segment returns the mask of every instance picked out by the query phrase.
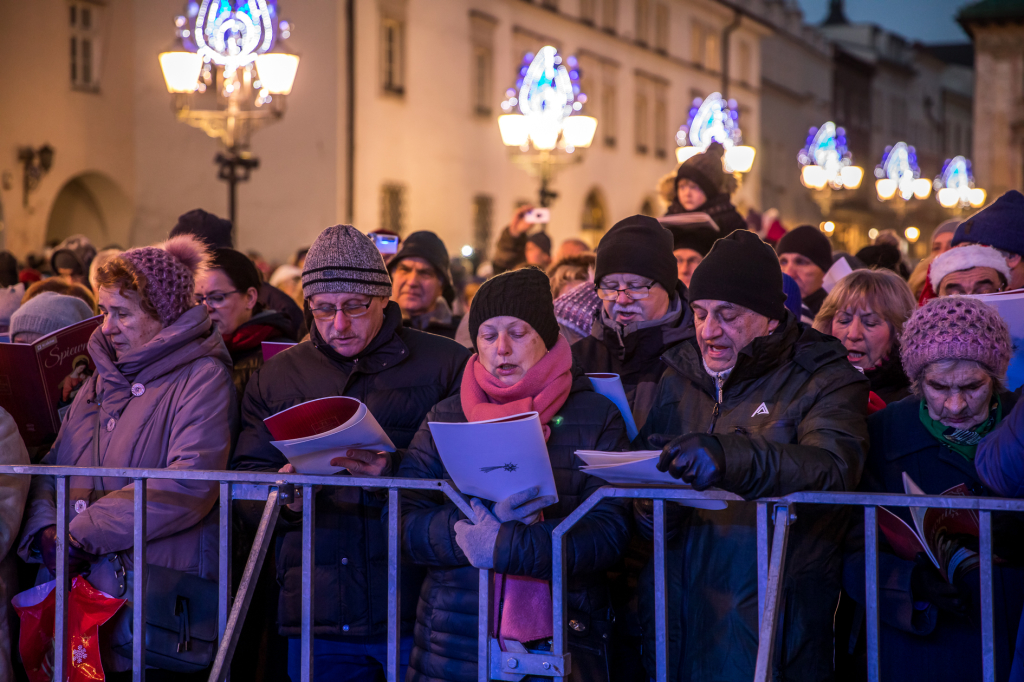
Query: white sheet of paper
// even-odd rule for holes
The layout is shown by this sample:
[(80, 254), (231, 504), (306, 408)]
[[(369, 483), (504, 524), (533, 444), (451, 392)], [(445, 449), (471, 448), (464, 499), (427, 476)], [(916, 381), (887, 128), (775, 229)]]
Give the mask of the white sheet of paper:
[(535, 486), (540, 486), (539, 495), (558, 495), (538, 413), (531, 412), (509, 417), (479, 422), (459, 423), (428, 422), (435, 444), (448, 473), (457, 488), (464, 494), (492, 501), (499, 501), (510, 495)]
[(1014, 350), (1007, 372), (1007, 387), (1011, 390), (1015, 390), (1024, 384), (1024, 291), (1020, 290), (971, 296), (996, 308), (1000, 315), (1008, 326)]
[(595, 373), (586, 375), (590, 380), (595, 392), (608, 398), (619, 410), (625, 422), (628, 437), (632, 442), (638, 434), (638, 430), (625, 394), (620, 376), (616, 374)]
[[(589, 464), (580, 470), (618, 486), (645, 485), (667, 485), (689, 488), (666, 472), (657, 471), (657, 465), (662, 451), (639, 451), (616, 453), (577, 450), (575, 454)], [(727, 508), (727, 502), (723, 500), (695, 500), (672, 500), (679, 504), (705, 510), (721, 510)]]
[(322, 434), (303, 438), (271, 442), (288, 460), (296, 469), (297, 473), (331, 475), (346, 469), (329, 465), (332, 458), (343, 456), (348, 449), (363, 449), (377, 451), (395, 452), (395, 446), (365, 405), (361, 405), (355, 415), (342, 425)]
[(826, 273), (822, 282), (822, 286), (827, 293), (830, 293), (835, 286), (841, 279), (850, 274), (853, 270), (845, 258), (841, 257), (835, 261), (831, 267)]

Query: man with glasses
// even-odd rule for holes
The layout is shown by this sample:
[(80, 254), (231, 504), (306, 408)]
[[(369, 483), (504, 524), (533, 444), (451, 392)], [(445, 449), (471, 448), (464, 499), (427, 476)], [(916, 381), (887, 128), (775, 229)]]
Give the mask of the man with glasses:
[(672, 234), (653, 218), (636, 214), (619, 222), (601, 239), (597, 249), (595, 281), (602, 304), (589, 336), (571, 346), (577, 363), (587, 373), (619, 373), (638, 428), (642, 427), (653, 404), (655, 386), (664, 367), (658, 358), (670, 348), (693, 335), (692, 313), (686, 303), (686, 288), (678, 279)]
[[(294, 471), (274, 445), (263, 419), (298, 404), (322, 397), (345, 395), (363, 401), (399, 450), (405, 449), (432, 405), (458, 392), (468, 351), (454, 341), (404, 327), (399, 304), (389, 301), (393, 288), (382, 258), (372, 241), (350, 225), (339, 225), (325, 229), (309, 250), (302, 274), (303, 292), (315, 321), (308, 341), (275, 355), (250, 379), (242, 404), (242, 430), (231, 464), (231, 469)], [(324, 488), (317, 494), (316, 509), (314, 648), (316, 679), (375, 679), (382, 674), (387, 645), (387, 533), (380, 520), (387, 493), (353, 488)], [(301, 512), (284, 508), (279, 529), (277, 572), (280, 585), (279, 622), (281, 634), (289, 638), (289, 669), (292, 679), (298, 679), (301, 624)], [(331, 461), (356, 476), (389, 476), (398, 470), (400, 454), (350, 449)], [(403, 667), (407, 660), (420, 574), (403, 570)]]
[[(589, 336), (579, 340), (572, 347), (575, 362), (587, 373), (612, 373), (620, 375), (637, 427), (642, 428), (655, 401), (657, 382), (665, 367), (660, 359), (662, 354), (687, 339), (693, 338), (692, 312), (686, 302), (686, 287), (679, 281), (672, 234), (653, 218), (636, 214), (619, 222), (604, 235), (597, 248), (595, 280), (601, 305)], [(648, 679), (640, 662), (641, 632), (635, 604), (637, 572), (650, 555), (650, 542), (632, 541), (623, 564), (611, 573), (616, 618), (610, 640), (611, 679), (630, 682)]]

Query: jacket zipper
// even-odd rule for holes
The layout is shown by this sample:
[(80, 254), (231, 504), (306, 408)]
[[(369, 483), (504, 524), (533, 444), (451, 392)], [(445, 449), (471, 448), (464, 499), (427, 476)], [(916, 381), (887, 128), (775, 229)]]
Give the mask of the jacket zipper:
[(714, 406), (712, 416), (711, 422), (707, 431), (708, 434), (713, 434), (720, 412), (721, 404), (723, 401), (723, 391), (722, 382), (717, 376), (715, 380), (717, 391), (717, 400)]

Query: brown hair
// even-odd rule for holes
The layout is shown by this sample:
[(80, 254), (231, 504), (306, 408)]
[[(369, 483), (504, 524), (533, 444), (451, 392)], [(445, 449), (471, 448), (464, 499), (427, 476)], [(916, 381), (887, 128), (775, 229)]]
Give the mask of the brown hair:
[(584, 282), (589, 279), (591, 270), (595, 267), (597, 256), (593, 253), (586, 253), (564, 258), (555, 263), (548, 268), (547, 273), (551, 284), (552, 298), (559, 296), (559, 290), (568, 282), (577, 281)]
[(117, 288), (119, 293), (123, 296), (128, 292), (135, 292), (139, 297), (140, 306), (145, 313), (157, 321), (163, 321), (146, 293), (148, 282), (144, 274), (138, 271), (124, 258), (120, 256), (116, 256), (100, 267), (96, 274), (96, 281), (97, 287)]
[(85, 302), (95, 315), (97, 311), (97, 306), (94, 298), (87, 288), (80, 284), (68, 282), (60, 277), (53, 277), (36, 282), (29, 286), (22, 298), (21, 305), (42, 293), (49, 292), (76, 297)]
[(884, 268), (875, 270), (858, 269), (840, 280), (827, 296), (814, 320), (813, 329), (831, 335), (832, 320), (837, 313), (860, 300), (866, 301), (873, 311), (882, 317), (888, 324), (895, 340), (901, 331), (904, 324), (916, 307), (914, 299), (907, 283), (895, 272)]

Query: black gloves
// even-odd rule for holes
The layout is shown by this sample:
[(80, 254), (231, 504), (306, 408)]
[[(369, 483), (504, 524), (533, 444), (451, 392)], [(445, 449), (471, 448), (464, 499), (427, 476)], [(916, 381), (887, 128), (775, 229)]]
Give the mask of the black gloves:
[(725, 468), (725, 457), (723, 448), (716, 437), (701, 433), (692, 433), (671, 439), (655, 434), (649, 437), (649, 443), (655, 446), (664, 446), (657, 468), (690, 485), (696, 490), (701, 491), (716, 485), (724, 478)]
[(917, 556), (916, 565), (911, 574), (911, 590), (914, 600), (930, 602), (938, 609), (959, 615), (965, 615), (970, 601), (970, 596), (945, 580), (928, 557), (922, 553)]

